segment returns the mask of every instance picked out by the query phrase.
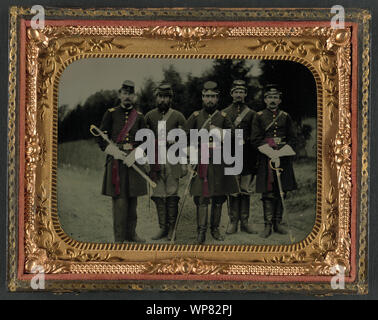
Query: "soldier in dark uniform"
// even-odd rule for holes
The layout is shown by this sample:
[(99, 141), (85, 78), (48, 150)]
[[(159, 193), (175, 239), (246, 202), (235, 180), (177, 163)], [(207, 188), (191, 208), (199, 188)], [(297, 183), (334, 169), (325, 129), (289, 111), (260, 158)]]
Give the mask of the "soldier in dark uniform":
[[(212, 157), (213, 153), (211, 136), (209, 142), (209, 164), (203, 164), (200, 159), (197, 169), (197, 173), (192, 182), (190, 192), (194, 199), (197, 209), (197, 230), (198, 234), (197, 241), (200, 245), (205, 242), (208, 222), (208, 206), (211, 201), (211, 207), (210, 226), (212, 237), (216, 240), (223, 241), (224, 237), (220, 234), (219, 227), (221, 219), (222, 207), (226, 199), (226, 195), (239, 192), (239, 190), (235, 176), (227, 176), (224, 171), (225, 167), (224, 163), (218, 164), (213, 164)], [(215, 82), (209, 81), (204, 84), (202, 93), (203, 109), (195, 112), (189, 117), (186, 126), (188, 132), (192, 129), (205, 129), (209, 131), (212, 127), (227, 129), (233, 129), (232, 122), (225, 113), (217, 110), (219, 95), (218, 85)]]
[(102, 194), (112, 197), (114, 237), (116, 242), (132, 241), (133, 242), (145, 242), (136, 234), (137, 216), (137, 197), (147, 194), (147, 190), (146, 181), (133, 169), (126, 166), (122, 161), (123, 153), (128, 154), (141, 143), (135, 141), (135, 137), (136, 133), (139, 129), (146, 128), (144, 116), (136, 110), (134, 105), (135, 101), (134, 85), (133, 81), (125, 80), (119, 90), (120, 104), (113, 108), (108, 109), (103, 117), (100, 129), (106, 133), (110, 139), (118, 146), (119, 150), (113, 147), (105, 141), (99, 138), (98, 143), (100, 147), (107, 155), (102, 190)]
[[(157, 183), (157, 187), (153, 190), (153, 194), (151, 198), (154, 202), (156, 206), (160, 231), (151, 239), (158, 240), (166, 237), (171, 240), (177, 217), (179, 197), (178, 198), (179, 179), (186, 174), (186, 165), (175, 164), (171, 165), (167, 159), (167, 164), (158, 164), (158, 143), (155, 139), (155, 155), (156, 159), (155, 164), (151, 166), (150, 177)], [(156, 95), (157, 107), (146, 114), (145, 118), (147, 127), (153, 131), (157, 140), (158, 138), (158, 121), (165, 121), (167, 133), (173, 129), (184, 129), (186, 120), (182, 113), (172, 108), (173, 91), (170, 84), (163, 83), (158, 86), (155, 92)], [(171, 144), (176, 141), (167, 141), (167, 150)]]
[(284, 192), (290, 191), (296, 189), (297, 187), (292, 164), (292, 157), (285, 156), (285, 157), (280, 156), (280, 151), (283, 147), (291, 149), (295, 148), (296, 140), (296, 136), (292, 120), (289, 114), (279, 109), (282, 100), (281, 99), (282, 93), (276, 85), (268, 85), (265, 90), (264, 99), (267, 108), (257, 113), (253, 121), (251, 139), (252, 144), (260, 150), (258, 165), (256, 185), (256, 191), (262, 194), (265, 228), (261, 236), (265, 238), (269, 237), (272, 231), (272, 225), (274, 231), (281, 234), (288, 233), (280, 224), (282, 220), (283, 208), (277, 181), (277, 176), (270, 166), (269, 161), (275, 166), (283, 169), (281, 176), (282, 186)]
[(256, 233), (248, 223), (250, 212), (250, 196), (252, 192), (252, 186), (251, 186), (256, 170), (256, 162), (257, 152), (255, 147), (250, 143), (252, 122), (255, 116), (256, 112), (252, 110), (244, 103), (247, 95), (247, 89), (244, 80), (234, 80), (230, 93), (233, 99), (233, 102), (230, 106), (223, 110), (229, 117), (233, 123), (235, 129), (243, 129), (243, 172), (237, 177), (241, 192), (229, 196), (229, 217), (230, 221), (226, 233), (231, 234), (236, 233), (238, 229), (238, 224), (240, 220), (240, 230), (252, 234)]

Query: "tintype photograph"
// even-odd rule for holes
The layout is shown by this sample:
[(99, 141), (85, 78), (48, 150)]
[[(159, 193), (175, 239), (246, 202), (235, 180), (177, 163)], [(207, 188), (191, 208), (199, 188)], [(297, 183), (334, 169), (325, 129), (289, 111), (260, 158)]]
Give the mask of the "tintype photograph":
[(330, 293), (339, 292), (367, 294), (369, 150), (370, 11), (352, 8), (345, 14), (344, 25), (334, 23), (334, 14), (326, 9), (113, 9), (46, 8), (43, 28), (36, 28), (30, 8), (12, 7), (10, 11), (9, 47), (8, 244), (8, 286), (11, 291), (28, 291), (32, 280), (38, 275), (47, 279), (44, 290), (58, 292), (69, 290), (248, 291)]
[[(316, 82), (310, 70), (299, 63), (288, 61), (213, 59), (84, 59), (73, 63), (63, 73), (59, 84), (58, 101), (58, 214), (64, 231), (74, 239), (87, 242), (116, 242), (205, 244), (288, 244), (303, 240), (314, 227), (316, 211), (317, 109)], [(208, 132), (213, 128), (231, 129), (234, 140), (230, 148), (223, 148), (221, 140), (222, 162), (214, 164), (213, 136), (207, 138), (209, 160), (192, 163), (189, 157), (180, 163), (156, 161), (141, 166), (133, 158), (129, 164), (127, 159), (142, 142), (135, 139), (139, 130), (149, 128), (154, 135), (152, 148), (157, 161), (175, 142), (174, 137), (166, 140), (165, 150), (158, 145), (158, 126), (164, 125), (167, 137), (172, 129), (182, 129), (188, 136), (181, 148), (184, 153), (189, 145), (194, 150), (206, 142), (190, 143), (190, 129), (204, 129)], [(241, 148), (235, 148), (236, 129), (242, 130)], [(235, 167), (236, 161), (240, 168), (227, 175), (226, 166)], [(226, 164), (224, 159), (227, 151), (233, 161)], [(135, 166), (143, 172), (135, 171)]]

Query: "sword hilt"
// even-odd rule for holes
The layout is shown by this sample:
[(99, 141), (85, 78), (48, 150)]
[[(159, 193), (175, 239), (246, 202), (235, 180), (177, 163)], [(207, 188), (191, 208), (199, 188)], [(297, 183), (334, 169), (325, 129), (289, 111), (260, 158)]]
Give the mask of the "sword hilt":
[(269, 160), (269, 164), (271, 168), (271, 169), (276, 171), (279, 172), (285, 170), (282, 168), (273, 166), (272, 161), (272, 159)]
[(98, 137), (96, 136), (100, 136), (101, 135), (99, 131), (100, 131), (95, 125), (91, 125), (89, 130), (92, 135)]

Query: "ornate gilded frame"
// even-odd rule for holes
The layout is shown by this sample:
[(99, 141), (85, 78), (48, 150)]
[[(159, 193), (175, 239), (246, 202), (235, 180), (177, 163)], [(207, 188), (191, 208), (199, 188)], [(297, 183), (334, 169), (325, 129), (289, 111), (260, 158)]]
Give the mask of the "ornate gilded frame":
[[(329, 23), (331, 15), (327, 10), (185, 9), (48, 9), (45, 16), (59, 20), (48, 20), (44, 30), (32, 30), (27, 22), (31, 15), (28, 8), (12, 7), (10, 11), (9, 96), (9, 263), (8, 284), (11, 291), (30, 290), (33, 266), (43, 266), (46, 276), (46, 290), (59, 291), (128, 289), (133, 290), (244, 290), (333, 292), (330, 283), (336, 265), (346, 267), (346, 282), (344, 292), (367, 293), (368, 143), (369, 51), (370, 40), (369, 31), (370, 13), (362, 10), (351, 10), (347, 15), (348, 20), (344, 29), (332, 29)], [(317, 214), (313, 230), (307, 238), (293, 245), (265, 246), (120, 244), (82, 243), (72, 239), (62, 231), (57, 214), (56, 184), (57, 152), (57, 102), (59, 78), (66, 67), (75, 60), (89, 57), (250, 58), (291, 60), (301, 63), (313, 72), (317, 85), (318, 111)], [(160, 17), (159, 23), (153, 22), (149, 17)], [(85, 21), (86, 16), (94, 18), (90, 23)], [(110, 16), (119, 20), (103, 20)], [(190, 22), (180, 21), (190, 17)]]

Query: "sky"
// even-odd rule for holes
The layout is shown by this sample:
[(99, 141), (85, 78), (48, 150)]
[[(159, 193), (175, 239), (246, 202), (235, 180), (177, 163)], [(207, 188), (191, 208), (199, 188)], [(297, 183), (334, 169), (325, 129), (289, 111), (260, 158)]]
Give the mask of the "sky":
[[(135, 84), (137, 93), (141, 89), (145, 80), (149, 78), (156, 82), (160, 82), (163, 78), (163, 70), (173, 64), (185, 81), (188, 74), (190, 73), (194, 76), (201, 76), (203, 72), (211, 68), (213, 60), (207, 59), (197, 59), (193, 60), (187, 59), (150, 59), (142, 58), (138, 59), (126, 58), (90, 58), (75, 61), (64, 70), (59, 82), (58, 107), (67, 104), (71, 110), (79, 103), (83, 104), (88, 97), (98, 91), (103, 90), (118, 90), (121, 86), (122, 82), (126, 80), (132, 80)], [(249, 61), (251, 68), (251, 74), (258, 75), (261, 70), (255, 60)]]

